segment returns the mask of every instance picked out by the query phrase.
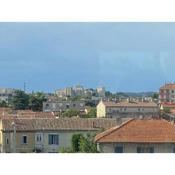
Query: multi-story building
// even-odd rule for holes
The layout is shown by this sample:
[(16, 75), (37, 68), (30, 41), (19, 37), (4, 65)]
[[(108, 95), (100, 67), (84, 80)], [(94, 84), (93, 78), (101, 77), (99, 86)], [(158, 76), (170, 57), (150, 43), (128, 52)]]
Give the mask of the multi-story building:
[(119, 126), (114, 127), (107, 130), (99, 134), (95, 137), (95, 141), (99, 144), (100, 151), (106, 153), (175, 153), (175, 128), (174, 124), (162, 119), (130, 119), (124, 123)]
[(80, 119), (70, 118), (48, 119), (44, 118), (30, 119), (6, 119), (0, 119), (0, 149), (3, 153), (7, 152), (28, 153), (36, 151), (49, 153), (53, 152), (59, 152), (61, 148), (66, 148), (71, 147), (71, 139), (73, 134), (77, 134), (82, 133), (85, 137), (89, 132), (94, 134), (102, 129), (107, 129), (113, 127), (117, 125), (117, 121), (113, 119)]
[(7, 88), (0, 88), (0, 101), (5, 101), (7, 104), (9, 101), (15, 93), (15, 89)]
[(161, 87), (160, 86), (159, 95), (159, 102), (162, 103), (175, 103), (175, 83), (169, 83), (167, 84), (166, 84)]
[(68, 88), (60, 89), (56, 90), (55, 93), (57, 96), (61, 98), (69, 96), (71, 97), (74, 96), (75, 92), (74, 94), (74, 91), (72, 87), (66, 87)]
[(48, 102), (43, 102), (43, 112), (63, 112), (70, 109), (79, 110), (77, 111), (84, 112), (85, 110), (85, 102), (81, 101), (46, 101)]
[(75, 95), (79, 96), (80, 94), (80, 96), (84, 94), (84, 87), (80, 85), (76, 85), (74, 88)]
[(149, 115), (157, 115), (158, 113), (158, 106), (156, 103), (152, 102), (121, 102), (107, 101), (103, 101), (101, 100), (97, 106), (97, 117), (110, 117), (108, 118), (117, 117), (134, 117), (142, 115), (144, 116)]
[(105, 87), (99, 87), (96, 89), (97, 91), (98, 96), (103, 97), (105, 97)]

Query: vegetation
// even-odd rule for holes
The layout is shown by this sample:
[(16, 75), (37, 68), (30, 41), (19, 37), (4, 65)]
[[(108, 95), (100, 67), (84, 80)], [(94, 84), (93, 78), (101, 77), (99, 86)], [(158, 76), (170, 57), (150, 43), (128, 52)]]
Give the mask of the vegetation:
[(81, 113), (77, 110), (73, 109), (68, 109), (70, 110), (66, 110), (66, 111), (62, 113), (62, 117), (70, 117), (79, 116), (80, 114)]
[(154, 99), (158, 99), (159, 95), (158, 93), (154, 93), (151, 97)]
[(46, 102), (46, 99), (43, 93), (39, 92), (36, 93), (31, 95), (30, 94), (29, 103), (29, 108), (34, 111), (42, 111), (42, 105), (45, 100)]
[(91, 108), (89, 112), (87, 112), (89, 113), (84, 116), (87, 118), (96, 118), (96, 115), (97, 111), (95, 107), (94, 107), (92, 108)]
[(8, 104), (3, 100), (1, 101), (0, 102), (0, 107), (8, 107)]
[(95, 144), (93, 141), (94, 139), (94, 135), (89, 134), (88, 133), (86, 137), (81, 134), (74, 134), (72, 137), (71, 143), (72, 142), (71, 148), (63, 148), (59, 151), (62, 153), (98, 153), (97, 148), (96, 142)]
[(80, 141), (83, 137), (83, 135), (81, 134), (76, 134), (74, 135), (73, 135), (71, 140), (72, 144), (72, 151), (75, 152), (80, 152)]
[(163, 111), (165, 113), (170, 113), (172, 111), (168, 108), (164, 108)]
[(46, 100), (44, 94), (40, 92), (30, 94), (30, 95), (25, 93), (24, 91), (18, 90), (14, 93), (16, 94), (12, 97), (11, 104), (12, 108), (16, 110), (21, 110), (30, 109), (34, 111), (42, 111), (42, 103)]
[(16, 110), (23, 110), (28, 109), (29, 105), (29, 95), (25, 94), (25, 92), (20, 90), (16, 90), (14, 97), (12, 99), (12, 108)]

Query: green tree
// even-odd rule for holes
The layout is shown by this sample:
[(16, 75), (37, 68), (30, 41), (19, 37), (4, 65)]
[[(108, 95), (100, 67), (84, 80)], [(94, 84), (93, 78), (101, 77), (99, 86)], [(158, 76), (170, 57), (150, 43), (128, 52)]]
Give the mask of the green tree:
[(154, 93), (151, 97), (154, 99), (158, 99), (159, 98), (159, 94), (158, 93)]
[(16, 89), (15, 94), (12, 98), (12, 108), (16, 110), (23, 110), (28, 109), (29, 105), (29, 95), (27, 95), (24, 91), (18, 90), (17, 91)]
[(172, 111), (168, 108), (164, 108), (163, 111), (165, 113), (170, 113)]
[(87, 99), (85, 103), (86, 106), (95, 107), (96, 106), (94, 101), (90, 100), (92, 99)]
[(87, 113), (85, 117), (90, 118), (96, 118), (96, 115), (97, 111), (95, 107), (94, 107), (92, 108), (91, 108), (89, 112), (88, 111), (88, 115)]
[(31, 94), (29, 100), (29, 106), (31, 110), (36, 111), (42, 111), (43, 102), (46, 101), (45, 95), (43, 93), (39, 92), (33, 94)]
[(94, 143), (94, 135), (90, 134), (86, 134), (88, 135), (86, 137), (81, 134), (74, 134), (72, 137), (71, 143), (72, 141), (71, 148), (62, 148), (60, 151), (60, 152), (65, 153), (71, 153), (69, 152), (76, 153), (98, 153), (97, 149), (97, 145), (98, 144)]
[(0, 102), (0, 107), (8, 107), (7, 103), (3, 100), (1, 101)]
[(72, 151), (75, 152), (79, 152), (80, 150), (80, 141), (83, 137), (83, 135), (81, 134), (74, 134), (72, 137), (71, 141), (72, 145)]
[(63, 112), (62, 116), (65, 117), (70, 117), (79, 116), (80, 114), (81, 113), (77, 110), (73, 109), (68, 109), (70, 110), (65, 110), (67, 111)]
[(93, 139), (94, 141), (94, 136), (89, 134), (86, 135), (88, 136), (80, 138), (79, 148), (80, 152), (85, 153), (95, 153), (99, 152), (97, 151), (97, 147), (96, 143), (94, 143)]

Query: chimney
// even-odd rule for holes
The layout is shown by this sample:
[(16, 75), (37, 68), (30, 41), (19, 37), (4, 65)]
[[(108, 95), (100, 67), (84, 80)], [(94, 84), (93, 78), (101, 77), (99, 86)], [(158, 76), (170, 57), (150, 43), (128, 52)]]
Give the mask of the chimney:
[(141, 115), (140, 114), (139, 119), (144, 119), (144, 117), (145, 116)]

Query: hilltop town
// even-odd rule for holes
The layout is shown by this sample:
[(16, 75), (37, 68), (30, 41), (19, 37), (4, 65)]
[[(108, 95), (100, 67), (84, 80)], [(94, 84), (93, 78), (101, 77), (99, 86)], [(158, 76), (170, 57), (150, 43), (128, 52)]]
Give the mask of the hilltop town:
[(151, 153), (175, 153), (175, 83), (167, 83), (157, 88), (157, 92), (129, 93), (120, 92), (114, 93), (106, 91), (105, 87), (99, 87), (95, 89), (91, 88), (86, 88), (81, 85), (77, 85), (74, 87), (68, 87), (61, 89), (57, 89), (54, 93), (34, 92), (28, 93), (23, 90), (8, 88), (0, 88), (0, 153), (7, 153), (79, 153)]

